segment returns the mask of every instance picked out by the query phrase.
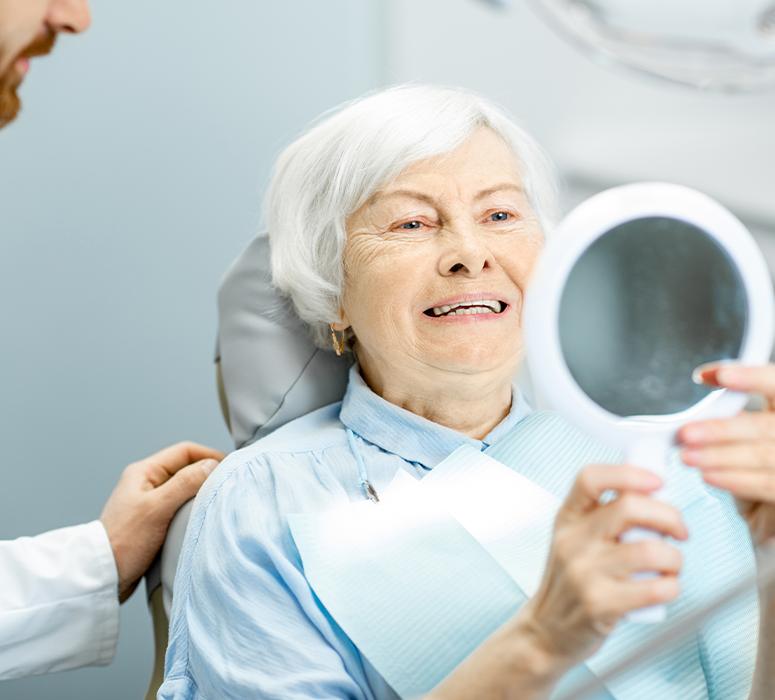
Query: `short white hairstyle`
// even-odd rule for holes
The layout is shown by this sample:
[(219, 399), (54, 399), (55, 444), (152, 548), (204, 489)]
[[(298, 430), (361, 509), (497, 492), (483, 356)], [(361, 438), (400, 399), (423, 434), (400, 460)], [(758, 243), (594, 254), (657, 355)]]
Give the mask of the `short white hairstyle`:
[(537, 142), (501, 108), (481, 96), (462, 89), (411, 84), (382, 90), (345, 104), (328, 113), (281, 153), (276, 163), (265, 206), (270, 241), (273, 285), (291, 300), (300, 318), (308, 324), (317, 346), (331, 349), (328, 325), (338, 321), (344, 278), (343, 258), (346, 240), (346, 222), (373, 194), (415, 162), (454, 151), (479, 127), (490, 127), (511, 148), (521, 168), (525, 191), (545, 234), (555, 222), (557, 186), (552, 164)]

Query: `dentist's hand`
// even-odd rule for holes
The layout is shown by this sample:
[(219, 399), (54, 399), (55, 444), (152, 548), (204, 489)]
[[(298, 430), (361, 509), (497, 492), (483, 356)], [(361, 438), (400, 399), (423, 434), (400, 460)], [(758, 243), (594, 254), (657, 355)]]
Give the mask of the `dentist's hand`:
[(739, 511), (746, 520), (755, 544), (760, 545), (775, 538), (775, 365), (770, 364), (759, 367), (746, 367), (738, 365), (708, 365), (701, 373), (702, 380), (710, 386), (723, 387), (736, 391), (762, 395), (765, 400), (764, 410), (756, 412), (742, 412), (734, 418), (702, 421), (688, 424), (681, 429), (678, 438), (684, 447), (682, 458), (685, 464), (699, 468), (703, 478), (708, 484), (728, 491), (736, 497)]
[[(571, 492), (557, 515), (551, 550), (540, 589), (519, 614), (539, 646), (555, 668), (567, 670), (592, 655), (626, 613), (643, 607), (667, 603), (679, 595), (678, 575), (682, 566), (682, 555), (676, 547), (661, 538), (628, 543), (620, 541), (621, 535), (634, 527), (643, 527), (680, 540), (686, 539), (688, 534), (679, 510), (648, 495), (660, 488), (662, 480), (650, 471), (626, 465), (590, 465), (579, 474)], [(659, 572), (656, 577), (634, 581), (633, 574), (646, 571)], [(601, 505), (600, 498), (608, 490), (618, 494), (615, 500)]]
[(195, 496), (207, 477), (224, 457), (223, 453), (194, 443), (184, 442), (167, 448), (147, 458), (126, 467), (118, 483), (106, 504), (100, 518), (107, 532), (116, 562), (119, 580), (119, 599), (122, 603), (129, 598), (161, 547), (173, 516), (182, 505)]

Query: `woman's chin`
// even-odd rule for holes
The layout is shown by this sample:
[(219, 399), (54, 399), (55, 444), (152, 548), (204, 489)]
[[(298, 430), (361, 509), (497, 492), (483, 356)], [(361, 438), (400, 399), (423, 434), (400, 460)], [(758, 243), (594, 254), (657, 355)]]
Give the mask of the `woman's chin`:
[(503, 339), (497, 343), (478, 343), (473, 339), (467, 343), (454, 343), (442, 345), (434, 345), (425, 356), (425, 364), (447, 372), (466, 375), (486, 374), (490, 375), (494, 372), (503, 372), (504, 380), (509, 382), (518, 369), (521, 353), (521, 342), (516, 343), (513, 334), (507, 341)]
[(520, 326), (514, 322), (482, 321), (472, 314), (471, 316), (460, 316), (461, 321), (424, 324), (421, 335), (426, 346), (434, 348), (445, 355), (468, 362), (469, 358), (475, 364), (492, 357), (505, 354), (513, 354), (522, 344)]

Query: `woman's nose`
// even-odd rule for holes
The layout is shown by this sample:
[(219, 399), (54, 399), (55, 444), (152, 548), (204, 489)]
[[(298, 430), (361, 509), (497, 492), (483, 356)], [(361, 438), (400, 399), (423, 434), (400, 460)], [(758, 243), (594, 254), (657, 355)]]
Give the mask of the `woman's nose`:
[(442, 276), (447, 276), (457, 274), (474, 277), (492, 266), (492, 260), (490, 251), (481, 239), (479, 233), (472, 231), (467, 231), (449, 235), (448, 247), (442, 255), (439, 261), (439, 271)]
[(88, 0), (51, 0), (46, 20), (47, 24), (56, 32), (79, 33), (86, 31), (92, 22)]

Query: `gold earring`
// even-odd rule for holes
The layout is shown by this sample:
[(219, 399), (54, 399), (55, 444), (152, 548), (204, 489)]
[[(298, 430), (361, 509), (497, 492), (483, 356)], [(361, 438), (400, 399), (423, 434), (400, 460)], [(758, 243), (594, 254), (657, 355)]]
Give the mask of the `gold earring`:
[(343, 330), (341, 333), (341, 340), (338, 336), (332, 324), (330, 324), (330, 328), (333, 348), (337, 356), (342, 356), (344, 353), (346, 348), (345, 337), (345, 333)]

